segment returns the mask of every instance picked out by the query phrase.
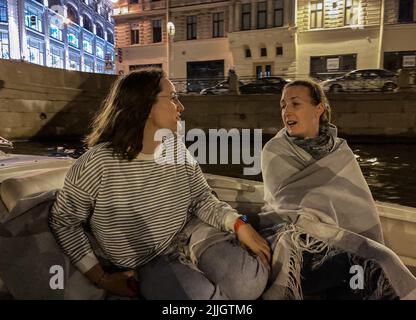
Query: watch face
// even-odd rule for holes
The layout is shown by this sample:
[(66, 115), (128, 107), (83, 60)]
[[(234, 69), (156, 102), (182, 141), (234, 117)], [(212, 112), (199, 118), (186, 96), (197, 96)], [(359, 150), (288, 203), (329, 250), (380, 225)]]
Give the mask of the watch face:
[(247, 215), (243, 215), (239, 218), (246, 223), (248, 223), (249, 220)]

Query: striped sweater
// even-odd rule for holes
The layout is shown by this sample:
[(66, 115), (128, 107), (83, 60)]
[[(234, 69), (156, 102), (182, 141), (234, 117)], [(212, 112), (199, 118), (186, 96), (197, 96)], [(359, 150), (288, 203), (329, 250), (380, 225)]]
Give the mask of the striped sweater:
[[(75, 162), (67, 174), (63, 188), (58, 195), (51, 212), (50, 226), (58, 242), (71, 261), (80, 271), (85, 272), (98, 263), (84, 229), (83, 225), (88, 223), (95, 238), (103, 251), (116, 266), (127, 268), (135, 268), (146, 263), (166, 249), (176, 234), (181, 231), (191, 214), (195, 214), (203, 221), (222, 230), (232, 232), (234, 223), (240, 215), (227, 204), (218, 200), (212, 193), (199, 166), (179, 140), (168, 139), (155, 155), (140, 155), (131, 161), (114, 156), (112, 150), (107, 143), (100, 144), (90, 149)], [(184, 155), (185, 161), (180, 160), (179, 154)], [(176, 152), (168, 152), (173, 146)]]

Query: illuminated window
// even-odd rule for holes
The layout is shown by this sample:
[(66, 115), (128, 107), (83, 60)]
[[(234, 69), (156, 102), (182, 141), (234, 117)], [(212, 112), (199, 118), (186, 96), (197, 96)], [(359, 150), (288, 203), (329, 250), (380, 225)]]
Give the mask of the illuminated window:
[(105, 63), (101, 61), (97, 61), (96, 66), (96, 72), (99, 73), (105, 73)]
[(50, 15), (50, 35), (51, 37), (60, 41), (63, 41), (63, 33), (64, 25), (63, 20), (60, 16), (56, 15)]
[(7, 1), (8, 0), (0, 0), (0, 22), (8, 22), (7, 2)]
[(131, 45), (135, 44), (139, 44), (140, 42), (140, 31), (137, 29), (133, 29), (129, 32), (131, 32)]
[(51, 51), (50, 49), (51, 57), (51, 66), (55, 68), (64, 68), (64, 52), (63, 48), (60, 48), (55, 46), (51, 46)]
[(8, 32), (0, 30), (0, 58), (4, 59), (8, 59), (10, 58), (9, 47), (9, 41)]
[(93, 35), (84, 30), (83, 35), (83, 47), (84, 51), (90, 54), (93, 54)]
[(26, 5), (25, 8), (25, 26), (29, 28), (35, 30), (39, 32), (43, 32), (43, 12), (30, 6)]
[(93, 58), (86, 56), (84, 58), (83, 71), (86, 72), (94, 72), (94, 62)]
[(69, 69), (72, 70), (80, 71), (80, 55), (76, 53), (70, 52), (69, 55)]
[(345, 0), (345, 7), (344, 24), (347, 25), (355, 25), (359, 24), (359, 0)]
[(104, 57), (104, 43), (97, 40), (96, 43), (96, 56), (101, 59), (104, 59), (105, 55)]
[(68, 29), (67, 33), (68, 39), (68, 44), (76, 48), (79, 48), (79, 30), (76, 28), (72, 26), (69, 26)]
[(41, 40), (36, 39), (31, 37), (28, 37), (27, 46), (29, 53), (29, 62), (41, 65), (44, 65), (44, 42)]
[(319, 0), (315, 1), (311, 1), (310, 6), (310, 28), (312, 29), (319, 28), (323, 28), (323, 0)]

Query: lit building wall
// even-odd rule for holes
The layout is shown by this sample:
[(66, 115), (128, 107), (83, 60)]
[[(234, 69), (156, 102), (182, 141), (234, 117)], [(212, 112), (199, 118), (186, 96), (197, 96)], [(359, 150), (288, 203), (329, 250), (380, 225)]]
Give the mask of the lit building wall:
[(293, 30), (294, 24), (294, 14), (295, 6), (293, 1), (284, 0), (276, 1), (256, 1), (242, 0), (244, 1), (234, 2), (230, 5), (232, 8), (231, 23), (230, 27), (232, 31), (228, 35), (230, 42), (230, 47), (233, 54), (235, 66), (238, 66), (239, 72), (243, 76), (266, 75), (284, 75), (292, 77), (296, 71), (296, 53), (295, 38)]
[[(233, 64), (227, 38), (228, 10), (227, 1), (220, 2), (210, 1), (177, 1), (173, 0), (169, 1), (169, 14), (167, 10), (167, 1), (159, 1), (155, 2), (144, 0), (137, 4), (121, 0), (115, 5), (114, 12), (117, 47), (121, 48), (121, 56), (118, 57), (117, 70), (123, 73), (148, 65), (159, 65), (169, 72), (170, 77), (186, 79), (188, 72), (186, 63), (223, 60), (223, 70), (218, 70), (218, 76), (223, 77), (226, 69)], [(195, 38), (187, 40), (187, 17), (195, 17)], [(168, 38), (166, 28), (168, 16), (175, 26), (175, 35)], [(160, 36), (154, 36), (160, 31)], [(219, 20), (214, 23), (213, 19)], [(213, 30), (215, 24), (217, 29)], [(160, 29), (156, 28), (160, 24)]]
[[(109, 0), (0, 0), (0, 25), (1, 57), (7, 59), (18, 59), (45, 66), (79, 71), (105, 73), (114, 73), (114, 21), (111, 16), (113, 3)], [(7, 32), (8, 38), (7, 46), (9, 54), (5, 53), (5, 32)], [(5, 19), (3, 13), (6, 9), (7, 15)]]
[[(152, 2), (145, 0), (134, 3), (134, 1), (120, 0), (114, 7), (114, 16), (116, 23), (116, 42), (121, 54), (117, 63), (117, 70), (124, 73), (141, 65), (160, 64), (167, 70), (168, 58), (174, 62), (169, 67), (170, 76), (176, 78), (188, 78), (193, 64), (200, 66), (197, 62), (206, 62), (209, 69), (210, 60), (216, 66), (220, 60), (224, 70), (216, 72), (219, 77), (225, 76), (229, 68), (233, 67), (240, 76), (269, 75), (295, 73), (296, 64), (295, 43), (293, 32), (290, 28), (294, 26), (294, 10), (293, 1), (289, 0), (200, 1), (196, 0), (169, 0), (169, 10), (166, 9), (167, 1)], [(154, 44), (152, 22), (156, 20), (161, 20), (163, 33), (161, 44)], [(175, 36), (170, 38), (171, 42), (168, 47), (165, 27), (167, 15), (175, 26)], [(243, 10), (249, 5), (250, 26), (246, 30), (242, 23), (248, 13)], [(250, 56), (246, 57), (246, 49), (250, 49)]]
[[(200, 61), (222, 61), (224, 75), (232, 65), (240, 76), (277, 75), (284, 75), (291, 78), (306, 78), (311, 77), (324, 78), (339, 75), (358, 68), (384, 68), (395, 70), (401, 67), (412, 67), (413, 56), (416, 56), (416, 1), (402, 0), (389, 1), (373, 0), (248, 0), (211, 1), (185, 0), (156, 1), (142, 0), (138, 1), (120, 0), (114, 9), (116, 24), (117, 46), (121, 48), (117, 69), (124, 73), (142, 66), (154, 64), (166, 67), (169, 58), (172, 62), (169, 69), (170, 75), (176, 78), (189, 78), (189, 64)], [(176, 32), (168, 46), (166, 32), (166, 17), (175, 24)], [(160, 21), (162, 34), (158, 43), (154, 43), (154, 32), (153, 23), (156, 19)], [(221, 33), (214, 36), (214, 20), (220, 16)]]
[(365, 0), (298, 0), (297, 5), (298, 53), (297, 77), (303, 78), (311, 76), (321, 78), (343, 74), (354, 69), (371, 68), (385, 68), (395, 71), (403, 66), (412, 67), (411, 61), (416, 59), (416, 1), (398, 0), (393, 1)]

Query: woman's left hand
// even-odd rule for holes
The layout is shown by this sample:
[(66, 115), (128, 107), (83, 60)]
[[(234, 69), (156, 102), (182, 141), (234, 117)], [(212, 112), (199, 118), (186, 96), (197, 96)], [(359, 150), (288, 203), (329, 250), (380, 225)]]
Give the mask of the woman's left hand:
[(269, 271), (270, 269), (271, 251), (268, 242), (260, 235), (258, 233), (250, 224), (245, 224), (240, 226), (237, 232), (237, 236), (240, 242), (251, 251), (258, 256), (259, 256), (264, 265), (265, 265)]

